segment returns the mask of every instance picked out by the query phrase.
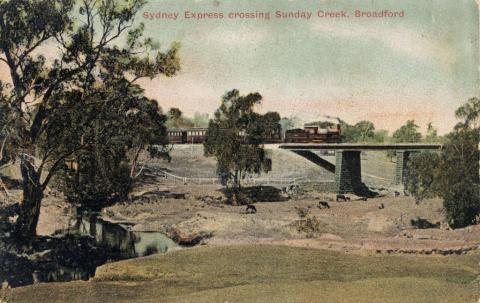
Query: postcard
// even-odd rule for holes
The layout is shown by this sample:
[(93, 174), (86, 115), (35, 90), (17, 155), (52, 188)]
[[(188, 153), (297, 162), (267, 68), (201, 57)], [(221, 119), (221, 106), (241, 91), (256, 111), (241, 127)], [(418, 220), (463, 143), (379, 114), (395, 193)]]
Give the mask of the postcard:
[(3, 0), (0, 9), (0, 302), (430, 302), (480, 303), (480, 174), (479, 3), (473, 0), (243, 0)]

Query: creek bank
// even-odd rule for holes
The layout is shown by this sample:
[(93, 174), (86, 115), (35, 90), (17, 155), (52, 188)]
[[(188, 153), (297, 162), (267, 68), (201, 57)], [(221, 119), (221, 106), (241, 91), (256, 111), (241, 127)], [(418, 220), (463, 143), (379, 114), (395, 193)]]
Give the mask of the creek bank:
[(87, 280), (94, 275), (97, 267), (105, 263), (112, 258), (112, 253), (108, 248), (102, 247), (98, 247), (93, 239), (89, 237), (74, 235), (64, 235), (60, 236), (40, 236), (34, 239), (30, 248), (23, 247), (9, 239), (0, 238), (0, 279), (3, 287), (17, 287), (42, 282), (63, 282), (75, 280)]
[(144, 256), (179, 248), (177, 244), (164, 234), (157, 232), (134, 232), (129, 230), (129, 226), (111, 223), (98, 219), (95, 213), (77, 217), (75, 223), (66, 230), (61, 230), (52, 236), (39, 236), (33, 239), (29, 247), (16, 242), (13, 233), (13, 224), (7, 219), (12, 215), (11, 208), (6, 208), (0, 228), (0, 281), (2, 288), (23, 286), (43, 282), (65, 282), (77, 280), (87, 280), (94, 276), (97, 267), (108, 262)]

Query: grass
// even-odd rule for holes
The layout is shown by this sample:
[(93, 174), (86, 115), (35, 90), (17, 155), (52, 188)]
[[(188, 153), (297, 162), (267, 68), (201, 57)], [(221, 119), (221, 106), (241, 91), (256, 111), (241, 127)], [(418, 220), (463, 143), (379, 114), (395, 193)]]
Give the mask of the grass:
[[(205, 157), (203, 154), (203, 145), (197, 144), (195, 145), (175, 145), (173, 150), (170, 153), (172, 160), (170, 163), (163, 161), (158, 161), (159, 166), (168, 169), (174, 174), (187, 177), (207, 177), (212, 178), (217, 176), (216, 171), (216, 160), (212, 157)], [(319, 178), (327, 180), (334, 180), (334, 175), (330, 173), (300, 156), (295, 154), (290, 151), (278, 149), (269, 149), (267, 144), (267, 151), (268, 155), (272, 160), (272, 170), (267, 174), (262, 174), (262, 177), (277, 178), (287, 177), (292, 178), (298, 177)]]
[(477, 302), (479, 293), (478, 282), (473, 282), (479, 274), (478, 267), (479, 256), (362, 256), (338, 252), (279, 246), (252, 245), (248, 246), (213, 247), (200, 247), (108, 264), (99, 268), (93, 281), (34, 285), (12, 290), (7, 302), (283, 302), (423, 302), (457, 302), (462, 303)]
[[(294, 178), (303, 177), (313, 180), (334, 180), (334, 174), (329, 172), (306, 159), (290, 151), (274, 148), (270, 145), (266, 146), (268, 155), (272, 160), (272, 170), (267, 174), (262, 174), (261, 178)], [(216, 178), (216, 162), (214, 158), (208, 158), (203, 156), (203, 146), (199, 144), (194, 145), (175, 145), (173, 150), (169, 153), (172, 157), (172, 162), (168, 163), (165, 161), (157, 161), (158, 166), (168, 170), (172, 173), (184, 177), (201, 177)], [(371, 151), (367, 151), (362, 156), (362, 169), (364, 181), (372, 185), (380, 185), (387, 186), (391, 184), (394, 178), (395, 172), (395, 164), (390, 161), (385, 152)], [(335, 164), (335, 156), (321, 156), (326, 160)], [(380, 178), (372, 177), (370, 176), (375, 176)]]

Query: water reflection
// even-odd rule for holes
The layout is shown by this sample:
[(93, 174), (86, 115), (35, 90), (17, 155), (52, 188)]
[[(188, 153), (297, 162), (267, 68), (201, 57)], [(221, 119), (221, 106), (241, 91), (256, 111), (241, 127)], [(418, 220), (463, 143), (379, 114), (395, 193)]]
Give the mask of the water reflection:
[(157, 232), (138, 232), (129, 230), (127, 227), (102, 220), (94, 216), (78, 218), (75, 226), (75, 230), (82, 235), (88, 235), (93, 237), (99, 246), (106, 246), (116, 253), (117, 253), (119, 258), (131, 258), (144, 256), (156, 253), (163, 253), (179, 246), (176, 243), (161, 233)]

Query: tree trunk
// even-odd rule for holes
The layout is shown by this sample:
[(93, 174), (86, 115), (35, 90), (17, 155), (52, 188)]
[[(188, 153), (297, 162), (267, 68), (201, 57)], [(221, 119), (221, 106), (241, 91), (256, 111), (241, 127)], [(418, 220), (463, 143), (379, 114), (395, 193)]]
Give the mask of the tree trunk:
[(135, 151), (135, 155), (131, 165), (130, 175), (130, 179), (134, 179), (135, 175), (135, 172), (137, 163), (140, 153), (141, 152), (143, 148), (138, 148), (136, 152)]
[(23, 182), (22, 186), (23, 188), (23, 198), (18, 219), (17, 218), (16, 229), (18, 236), (23, 240), (28, 240), (32, 238), (36, 235), (36, 229), (39, 217), (41, 202), (43, 198), (43, 188), (40, 182), (40, 175), (30, 161), (23, 156), (20, 163)]
[(233, 191), (232, 200), (232, 205), (234, 206), (238, 206), (240, 202), (239, 199), (239, 189), (240, 191), (239, 185), (239, 181), (238, 170), (235, 170), (234, 179)]

